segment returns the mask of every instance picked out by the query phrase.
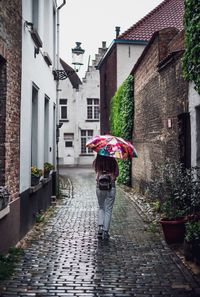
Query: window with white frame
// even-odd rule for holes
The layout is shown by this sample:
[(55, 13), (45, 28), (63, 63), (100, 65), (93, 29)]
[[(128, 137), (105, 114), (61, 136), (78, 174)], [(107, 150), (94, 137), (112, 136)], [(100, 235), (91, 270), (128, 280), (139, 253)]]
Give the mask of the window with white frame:
[(87, 119), (92, 120), (99, 120), (99, 99), (93, 98), (87, 98)]
[(67, 99), (61, 99), (59, 100), (60, 106), (60, 120), (62, 121), (66, 121), (67, 119)]
[(88, 148), (85, 146), (88, 140), (92, 138), (93, 136), (93, 130), (81, 130), (81, 154), (89, 154), (93, 153), (92, 149)]

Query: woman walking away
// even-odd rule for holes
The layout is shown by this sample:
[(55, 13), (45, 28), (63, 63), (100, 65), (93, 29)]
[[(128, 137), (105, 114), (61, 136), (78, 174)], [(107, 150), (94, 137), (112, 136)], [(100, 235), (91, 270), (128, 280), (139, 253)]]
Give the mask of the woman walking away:
[(109, 239), (109, 231), (112, 214), (112, 211), (115, 199), (116, 192), (115, 183), (116, 177), (118, 176), (119, 172), (117, 161), (113, 157), (102, 156), (97, 154), (96, 158), (94, 161), (93, 166), (97, 175), (96, 178), (97, 184), (96, 188), (96, 192), (98, 200), (99, 207), (98, 226), (99, 224), (98, 236), (104, 239)]

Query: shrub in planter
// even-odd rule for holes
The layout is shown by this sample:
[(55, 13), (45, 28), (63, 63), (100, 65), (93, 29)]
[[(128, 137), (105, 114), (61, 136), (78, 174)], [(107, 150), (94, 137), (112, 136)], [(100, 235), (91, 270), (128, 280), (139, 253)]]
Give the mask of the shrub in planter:
[(184, 255), (186, 259), (187, 260), (191, 260), (195, 259), (198, 264), (200, 264), (200, 221), (190, 221), (186, 222), (186, 230), (184, 244)]
[(52, 169), (53, 170), (54, 170), (54, 166), (50, 163), (49, 162), (45, 162), (44, 165), (44, 177), (48, 177)]
[(167, 243), (179, 243), (183, 242), (184, 238), (185, 228), (185, 221), (187, 220), (187, 216), (199, 212), (200, 204), (200, 190), (199, 186), (200, 184), (198, 172), (196, 168), (187, 169), (180, 163), (173, 162), (171, 163), (167, 163), (158, 167), (157, 168), (157, 174), (152, 181), (152, 183), (149, 189), (149, 195), (151, 199), (160, 201), (160, 207), (162, 215), (161, 223), (163, 228), (163, 230)]
[(31, 169), (31, 186), (34, 186), (38, 184), (42, 175), (42, 170), (36, 167), (37, 166), (32, 166)]

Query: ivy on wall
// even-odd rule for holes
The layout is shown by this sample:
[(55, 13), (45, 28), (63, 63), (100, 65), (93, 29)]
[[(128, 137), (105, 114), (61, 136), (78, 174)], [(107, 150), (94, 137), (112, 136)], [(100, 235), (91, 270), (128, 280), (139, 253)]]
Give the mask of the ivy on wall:
[(196, 91), (200, 94), (200, 1), (198, 0), (185, 0), (184, 26), (185, 28), (185, 46), (186, 48), (183, 57), (183, 72), (184, 78), (194, 82)]
[[(117, 90), (111, 101), (110, 110), (110, 129), (112, 135), (119, 136), (125, 139), (130, 141), (132, 140), (133, 120), (134, 109), (133, 92), (133, 76), (130, 75)], [(126, 185), (130, 185), (131, 181), (131, 160), (119, 160), (118, 158), (119, 172), (118, 182)]]

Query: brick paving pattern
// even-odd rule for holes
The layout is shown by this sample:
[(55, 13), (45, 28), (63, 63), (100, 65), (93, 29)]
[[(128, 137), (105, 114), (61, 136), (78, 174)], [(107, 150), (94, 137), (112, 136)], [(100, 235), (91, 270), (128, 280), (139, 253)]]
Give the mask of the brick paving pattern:
[(71, 176), (73, 187), (73, 193), (72, 197), (64, 199), (62, 203), (56, 206), (55, 212), (42, 229), (40, 236), (34, 239), (30, 247), (26, 249), (25, 254), (17, 265), (14, 275), (8, 280), (0, 283), (0, 297), (17, 296), (25, 297), (60, 296), (73, 297), (77, 296), (82, 297), (156, 297), (160, 296), (173, 297), (195, 297), (200, 296), (198, 282), (168, 247), (163, 242), (158, 235), (147, 232), (143, 220), (136, 210), (134, 203), (127, 198), (119, 188), (117, 192), (117, 198), (114, 206), (112, 224), (110, 232), (111, 236), (109, 241), (97, 240), (97, 201), (95, 191), (95, 177), (90, 169), (68, 169), (63, 172)]

